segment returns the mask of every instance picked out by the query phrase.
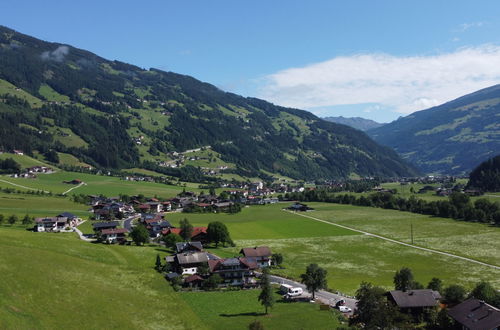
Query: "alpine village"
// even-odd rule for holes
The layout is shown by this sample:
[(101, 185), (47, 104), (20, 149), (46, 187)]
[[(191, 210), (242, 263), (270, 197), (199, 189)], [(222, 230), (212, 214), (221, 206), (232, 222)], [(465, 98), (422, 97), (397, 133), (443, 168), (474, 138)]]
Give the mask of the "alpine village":
[[(184, 67), (173, 58), (194, 61), (205, 48), (204, 69), (184, 69), (207, 78), (211, 69), (225, 75), (224, 63), (210, 62), (213, 48), (223, 47), (235, 33), (258, 49), (258, 26), (248, 24), (245, 9), (262, 10), (254, 24), (281, 24), (282, 14), (298, 15), (296, 25), (283, 25), (294, 31), (309, 31), (293, 4), (245, 5), (233, 3), (162, 4), (120, 8), (111, 14), (109, 4), (92, 4), (108, 14), (109, 24), (97, 23), (104, 36), (83, 32), (72, 40), (69, 33), (79, 24), (76, 13), (81, 11), (91, 25), (90, 9), (68, 4), (59, 8), (49, 2), (54, 14), (72, 10), (74, 21), (46, 31), (41, 22), (34, 28), (19, 17), (16, 27), (35, 37), (0, 24), (0, 329), (447, 329), (500, 330), (500, 83), (500, 73), (490, 68), (500, 63), (500, 55), (492, 38), (485, 66), (494, 71), (479, 89), (455, 87), (462, 94), (442, 94), (435, 103), (419, 103), (398, 118), (374, 120), (342, 117), (332, 106), (328, 113), (311, 105), (327, 86), (309, 81), (333, 79), (329, 87), (342, 104), (355, 85), (360, 103), (390, 103), (391, 93), (406, 77), (372, 95), (363, 82), (342, 77), (343, 71), (366, 77), (381, 64), (389, 80), (398, 56), (342, 53), (327, 63), (309, 53), (306, 63), (291, 61), (273, 68), (272, 49), (265, 69), (278, 72), (252, 81), (267, 88), (237, 95), (240, 87), (220, 87), (169, 70)], [(154, 23), (168, 37), (174, 31), (192, 50), (163, 58), (164, 66), (151, 54), (136, 61), (160, 67), (146, 69), (75, 47), (87, 47), (110, 57), (134, 59), (118, 53), (138, 35), (120, 21), (118, 12), (141, 16), (146, 11), (152, 20), (140, 18), (142, 34)], [(446, 58), (451, 68), (464, 51), (475, 58), (462, 66), (463, 72), (484, 58), (479, 48), (458, 49), (453, 55), (419, 55), (418, 61), (431, 66)], [(307, 17), (312, 9), (319, 20), (328, 21), (318, 8), (349, 5), (334, 1), (299, 6), (307, 23), (320, 24)], [(228, 13), (238, 7), (245, 30), (232, 17), (224, 26), (227, 36), (210, 35), (226, 16), (214, 12), (215, 8)], [(458, 73), (434, 68), (448, 91), (460, 83)], [(247, 54), (241, 62), (255, 78), (259, 56), (246, 44)], [(424, 69), (403, 93), (425, 92), (418, 76), (431, 71)], [(189, 41), (191, 26), (213, 43), (208, 49), (203, 40)], [(499, 20), (491, 18), (490, 23), (462, 25), (461, 36)], [(415, 57), (408, 56), (400, 70), (410, 75)], [(381, 12), (383, 3), (397, 8), (403, 4), (383, 0), (374, 11)], [(190, 5), (196, 16), (175, 11)], [(58, 32), (64, 42), (41, 41), (54, 38)], [(406, 7), (418, 7), (416, 2), (406, 2)], [(235, 53), (243, 45), (234, 41)], [(149, 54), (138, 45), (134, 51)], [(275, 17), (267, 21), (267, 9)], [(335, 17), (354, 27), (337, 13)]]

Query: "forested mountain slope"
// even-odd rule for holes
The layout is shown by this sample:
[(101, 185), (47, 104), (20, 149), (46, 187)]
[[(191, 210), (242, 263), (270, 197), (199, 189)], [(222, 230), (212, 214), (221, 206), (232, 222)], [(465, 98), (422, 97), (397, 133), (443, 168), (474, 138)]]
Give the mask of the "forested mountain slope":
[(500, 150), (500, 85), (496, 85), (456, 99), (436, 107), (414, 113), (378, 128), (372, 129), (366, 132), (379, 143), (392, 147), (405, 159), (427, 173), (456, 174), (466, 174), (483, 161), (496, 155)]
[[(117, 61), (109, 61), (89, 52), (66, 45), (42, 41), (0, 26), (0, 94), (3, 100), (0, 104), (0, 148), (7, 150), (15, 148), (24, 150), (29, 153), (36, 150), (49, 155), (53, 151), (71, 154), (92, 165), (107, 168), (142, 167), (150, 168), (155, 166), (182, 167), (190, 163), (179, 161), (175, 153), (203, 147), (210, 150), (205, 162), (227, 166), (227, 170), (250, 176), (277, 174), (300, 179), (340, 178), (355, 174), (361, 176), (404, 176), (416, 174), (416, 170), (401, 160), (392, 149), (380, 146), (363, 133), (346, 126), (327, 122), (306, 111), (281, 107), (256, 98), (246, 98), (222, 91), (211, 85), (187, 76), (155, 69), (145, 70), (135, 66)], [(192, 164), (196, 166), (196, 160), (193, 156)]]

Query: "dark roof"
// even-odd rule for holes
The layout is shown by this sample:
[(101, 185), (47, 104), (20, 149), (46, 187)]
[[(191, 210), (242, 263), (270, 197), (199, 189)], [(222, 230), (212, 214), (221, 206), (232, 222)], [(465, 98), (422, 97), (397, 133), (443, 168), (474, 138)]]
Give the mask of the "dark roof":
[(266, 246), (261, 246), (263, 247), (248, 248), (244, 248), (239, 252), (242, 254), (246, 257), (270, 257), (272, 254), (270, 248)]
[(54, 223), (63, 222), (67, 222), (67, 218), (65, 217), (46, 217), (44, 218), (36, 218), (35, 221), (37, 223)]
[(180, 253), (186, 251), (202, 251), (203, 249), (201, 242), (178, 242), (180, 243), (176, 243), (176, 249), (178, 253)]
[(439, 292), (428, 289), (422, 289), (420, 290), (407, 290), (409, 291), (394, 290), (389, 292), (396, 304), (401, 308), (409, 308), (426, 307), (437, 306), (437, 300), (441, 298)]
[(176, 256), (177, 260), (180, 265), (188, 264), (205, 263), (209, 260), (206, 252), (196, 252), (194, 253), (178, 253)]
[(94, 230), (97, 229), (109, 228), (116, 227), (118, 226), (118, 222), (114, 221), (110, 221), (112, 222), (101, 222), (95, 223), (92, 225)]
[(180, 274), (173, 272), (169, 273), (168, 273), (164, 276), (169, 280), (171, 280), (172, 279), (180, 276)]
[(69, 219), (73, 219), (77, 218), (77, 216), (73, 214), (68, 212), (66, 212), (59, 214), (58, 217), (67, 217)]
[(210, 271), (211, 272), (217, 271), (222, 266), (230, 267), (233, 266), (240, 266), (244, 269), (247, 268), (251, 270), (257, 268), (257, 265), (255, 261), (248, 260), (247, 258), (241, 257), (239, 258), (233, 258), (223, 259), (209, 260), (208, 263)]
[(500, 310), (484, 302), (477, 299), (472, 298), (463, 302), (448, 310), (448, 315), (467, 328), (473, 330), (491, 330), (500, 327)]
[(191, 275), (185, 278), (184, 281), (185, 283), (189, 283), (197, 281), (203, 281), (203, 278), (201, 276), (194, 274), (196, 275)]
[(128, 230), (124, 228), (112, 228), (108, 229), (103, 229), (101, 232), (102, 235), (119, 234), (128, 233)]

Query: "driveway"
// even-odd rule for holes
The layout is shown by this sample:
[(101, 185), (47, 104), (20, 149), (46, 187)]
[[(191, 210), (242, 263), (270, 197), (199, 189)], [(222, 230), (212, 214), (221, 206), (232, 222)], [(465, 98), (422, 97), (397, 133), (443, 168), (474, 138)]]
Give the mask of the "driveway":
[[(356, 307), (357, 301), (356, 299), (329, 292), (322, 290), (315, 292), (315, 297), (323, 303), (333, 305), (339, 300), (344, 299), (346, 303), (344, 304), (349, 307), (354, 311)], [(303, 293), (312, 295), (306, 290), (306, 286), (302, 283), (291, 280), (274, 275), (270, 275), (270, 279), (272, 283), (281, 284), (286, 284), (290, 285), (294, 287), (300, 287), (305, 291)], [(344, 313), (352, 316), (352, 311), (351, 313)]]

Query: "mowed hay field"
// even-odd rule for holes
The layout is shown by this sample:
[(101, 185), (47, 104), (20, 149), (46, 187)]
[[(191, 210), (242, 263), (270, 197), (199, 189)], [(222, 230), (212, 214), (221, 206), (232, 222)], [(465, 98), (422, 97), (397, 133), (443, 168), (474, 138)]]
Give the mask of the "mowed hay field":
[(26, 214), (37, 217), (54, 216), (64, 212), (69, 212), (86, 219), (91, 215), (88, 211), (89, 206), (72, 202), (69, 198), (53, 196), (36, 195), (26, 194), (16, 194), (0, 193), (0, 214), (2, 214), (6, 217), (14, 214), (20, 217), (24, 216)]
[[(163, 198), (167, 198), (174, 197), (183, 190), (184, 187), (157, 183), (126, 181), (116, 177), (101, 175), (93, 175), (83, 173), (60, 171), (50, 174), (39, 174), (36, 179), (20, 178), (13, 178), (9, 176), (0, 176), (0, 187), (5, 188), (13, 188), (17, 190), (26, 191), (28, 187), (32, 190), (40, 190), (49, 191), (55, 194), (59, 194), (77, 186), (75, 185), (63, 183), (63, 181), (70, 181), (76, 179), (83, 181), (86, 184), (73, 190), (68, 194), (93, 194), (97, 195), (102, 194), (109, 197), (121, 194), (133, 195), (142, 194), (146, 196), (152, 196), (156, 195)], [(200, 191), (196, 188), (187, 188), (191, 190)], [(18, 186), (24, 186), (24, 188)]]
[(207, 327), (184, 301), (153, 268), (155, 258), (158, 251), (152, 247), (121, 246), (97, 244), (79, 241), (74, 233), (35, 233), (4, 225), (0, 227), (0, 288), (0, 329), (192, 329), (206, 329)]
[(265, 310), (258, 300), (259, 290), (249, 290), (218, 292), (185, 292), (181, 293), (181, 297), (185, 300), (205, 323), (213, 329), (229, 330), (236, 329), (248, 329), (248, 325), (255, 320), (260, 321), (265, 329), (312, 329), (316, 330), (325, 329), (336, 329), (342, 325), (339, 319), (340, 313), (336, 310), (330, 310), (324, 311), (320, 310), (319, 305), (306, 302), (296, 303), (291, 303), (283, 302), (277, 288), (275, 288), (275, 305), (270, 309), (268, 315), (264, 314)]
[[(328, 283), (330, 288), (350, 294), (354, 293), (362, 281), (367, 281), (389, 288), (393, 286), (392, 280), (395, 272), (404, 266), (412, 268), (417, 280), (425, 285), (433, 277), (441, 278), (445, 285), (460, 284), (470, 288), (479, 280), (490, 280), (496, 287), (500, 287), (500, 270), (466, 261), (404, 246), (313, 220), (281, 210), (290, 204), (281, 203), (274, 205), (248, 207), (236, 215), (219, 214), (172, 214), (167, 217), (176, 225), (181, 218), (187, 218), (195, 225), (206, 225), (211, 221), (220, 221), (226, 224), (237, 247), (219, 248), (213, 252), (223, 257), (235, 256), (242, 247), (251, 247), (259, 245), (268, 245), (274, 252), (283, 254), (285, 269), (272, 271), (274, 273), (298, 279), (309, 263), (316, 263), (328, 270)], [(410, 241), (410, 219), (414, 226), (415, 244), (441, 250), (449, 246), (456, 246), (450, 251), (462, 255), (473, 255), (473, 252), (460, 251), (461, 243), (465, 249), (474, 246), (481, 258), (477, 258), (497, 265), (500, 229), (480, 224), (458, 222), (454, 220), (427, 217), (404, 212), (371, 208), (322, 203), (308, 203), (316, 210), (304, 214), (342, 224), (406, 242)], [(483, 239), (483, 249), (476, 239)], [(427, 233), (422, 228), (427, 228)]]

